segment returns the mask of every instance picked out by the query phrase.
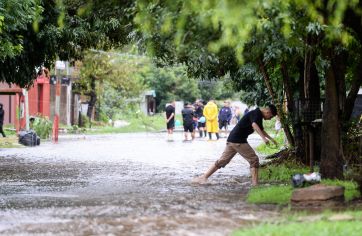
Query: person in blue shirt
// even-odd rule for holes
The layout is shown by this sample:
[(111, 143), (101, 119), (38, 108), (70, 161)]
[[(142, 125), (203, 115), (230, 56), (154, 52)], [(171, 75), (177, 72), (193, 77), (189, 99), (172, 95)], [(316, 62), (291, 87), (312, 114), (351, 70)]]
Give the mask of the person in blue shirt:
[(228, 131), (228, 125), (230, 125), (230, 122), (232, 118), (232, 111), (230, 107), (230, 102), (228, 101), (224, 101), (224, 106), (220, 109), (218, 117), (219, 125), (220, 132), (222, 132), (223, 127), (224, 129), (225, 137), (227, 137)]

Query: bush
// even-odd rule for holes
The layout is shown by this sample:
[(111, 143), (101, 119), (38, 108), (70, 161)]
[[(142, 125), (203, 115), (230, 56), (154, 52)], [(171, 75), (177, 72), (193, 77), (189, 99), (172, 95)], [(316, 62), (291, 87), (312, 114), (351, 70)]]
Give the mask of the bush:
[(34, 119), (33, 123), (31, 124), (31, 128), (34, 130), (41, 139), (46, 139), (50, 138), (52, 131), (52, 123), (48, 117), (42, 116), (36, 116)]
[(88, 116), (81, 114), (81, 116), (79, 118), (81, 119), (80, 126), (80, 127), (84, 127), (86, 128), (90, 127), (90, 120)]

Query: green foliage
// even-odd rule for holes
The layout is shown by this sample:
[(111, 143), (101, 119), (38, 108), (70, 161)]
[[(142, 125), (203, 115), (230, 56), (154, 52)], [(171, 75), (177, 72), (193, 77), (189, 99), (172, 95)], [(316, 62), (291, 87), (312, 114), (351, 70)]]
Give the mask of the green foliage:
[(18, 1), (6, 0), (2, 0), (0, 3), (0, 61), (3, 61), (8, 58), (13, 58), (21, 53), (23, 49), (23, 35), (17, 33), (28, 28), (26, 27), (35, 20), (37, 11), (35, 10), (41, 8), (37, 3), (37, 1), (31, 0)]
[[(88, 51), (84, 58), (80, 73), (80, 78), (77, 92), (90, 96), (90, 107), (93, 107), (99, 99), (98, 104), (98, 109), (104, 109), (102, 110), (98, 110), (98, 114), (104, 114), (108, 116), (108, 119), (113, 117), (115, 113), (120, 111), (126, 104), (127, 100), (133, 99), (135, 103), (139, 102), (141, 92), (145, 90), (144, 84), (140, 77), (135, 75), (145, 66), (150, 63), (148, 58), (136, 55), (114, 51), (105, 52), (92, 50), (93, 51)], [(88, 110), (88, 116), (90, 116), (90, 112)]]
[(124, 98), (137, 97), (143, 89), (142, 83), (137, 76), (134, 76), (143, 66), (149, 63), (148, 58), (136, 55), (114, 51), (89, 51), (84, 55), (83, 64), (81, 68), (80, 76), (81, 80), (80, 79), (81, 88), (83, 88), (82, 92), (86, 94), (90, 92), (91, 88), (91, 81), (95, 78), (98, 85), (98, 90), (102, 91), (104, 86), (111, 87), (118, 90), (122, 94)]
[(347, 131), (342, 138), (343, 142), (344, 151), (344, 155), (347, 163), (348, 163), (349, 167), (353, 167), (354, 165), (361, 166), (362, 164), (362, 150), (361, 146), (362, 134), (362, 122), (360, 122), (356, 119), (355, 119), (346, 124), (345, 123), (345, 128)]
[(96, 0), (92, 1), (74, 0), (50, 1), (26, 0), (22, 1), (2, 0), (0, 6), (0, 80), (15, 83), (21, 86), (29, 86), (35, 78), (36, 69), (44, 65), (48, 67), (54, 64), (54, 61), (57, 57), (63, 60), (70, 59), (70, 60), (82, 58), (84, 51), (90, 48), (103, 49), (109, 49), (115, 46), (121, 46), (127, 44), (132, 38), (129, 34), (133, 29), (134, 1), (122, 1), (121, 5), (115, 6), (115, 1), (102, 1)]
[(197, 86), (197, 82), (195, 79), (187, 77), (186, 68), (180, 65), (178, 66), (158, 68), (151, 65), (139, 74), (145, 82), (148, 87), (154, 89), (156, 93), (156, 102), (158, 111), (163, 111), (165, 107), (165, 104), (170, 102), (175, 99), (176, 100), (181, 100), (190, 102), (194, 102), (198, 98), (200, 97), (200, 91)]
[(31, 127), (37, 134), (41, 139), (48, 139), (51, 137), (52, 131), (52, 122), (48, 117), (40, 116), (36, 116), (34, 121)]
[(229, 81), (228, 80), (224, 78), (225, 79), (215, 80), (199, 80), (198, 83), (198, 87), (200, 91), (200, 96), (203, 100), (208, 101), (212, 99), (218, 100), (222, 100), (230, 98), (232, 98), (234, 93), (233, 92), (228, 83)]
[(80, 127), (84, 128), (88, 128), (92, 125), (91, 124), (89, 117), (83, 114), (81, 114), (80, 119), (81, 119), (80, 126)]
[(277, 141), (277, 145), (271, 142), (268, 144), (262, 143), (258, 146), (256, 147), (256, 151), (261, 154), (266, 155), (270, 155), (280, 151), (281, 150), (286, 147), (285, 142), (285, 135), (283, 131), (282, 130), (273, 138)]
[(305, 166), (297, 163), (295, 162), (285, 162), (281, 164), (273, 164), (267, 165), (261, 168), (260, 169), (259, 177), (262, 182), (275, 182), (290, 183), (291, 181), (291, 177), (295, 174), (302, 173), (300, 174), (309, 173), (309, 169)]
[(359, 194), (361, 194), (358, 189), (358, 185), (357, 183), (353, 181), (348, 181), (336, 180), (324, 179), (326, 180), (322, 180), (322, 183), (327, 185), (338, 186), (342, 186), (345, 188), (345, 192), (344, 196), (346, 201), (350, 201), (354, 199), (358, 198), (362, 195)]

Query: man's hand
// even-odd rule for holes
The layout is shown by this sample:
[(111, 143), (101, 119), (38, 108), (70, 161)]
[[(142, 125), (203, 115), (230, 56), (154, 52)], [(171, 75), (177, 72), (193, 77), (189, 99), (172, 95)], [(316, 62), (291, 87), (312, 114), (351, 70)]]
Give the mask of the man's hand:
[(275, 139), (271, 139), (271, 140), (277, 147), (278, 144), (276, 140)]

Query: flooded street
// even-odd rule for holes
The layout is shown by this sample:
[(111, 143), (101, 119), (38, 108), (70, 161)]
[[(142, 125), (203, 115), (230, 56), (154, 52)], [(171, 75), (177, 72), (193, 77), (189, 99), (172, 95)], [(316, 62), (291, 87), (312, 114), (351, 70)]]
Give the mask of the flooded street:
[[(136, 134), (61, 136), (58, 144), (46, 142), (35, 148), (1, 149), (0, 154), (0, 235), (186, 235), (228, 235), (235, 229), (256, 220), (276, 214), (272, 212), (262, 211), (253, 206), (245, 203), (246, 194), (250, 186), (248, 163), (238, 155), (231, 162), (226, 168), (222, 169), (210, 178), (210, 184), (203, 186), (195, 186), (190, 183), (192, 178), (204, 172), (221, 154), (225, 146), (226, 139), (210, 142), (197, 139), (193, 142), (182, 143), (182, 133), (174, 133), (175, 142), (166, 142), (165, 133), (144, 133)], [(255, 134), (248, 140), (253, 147), (261, 143)]]

